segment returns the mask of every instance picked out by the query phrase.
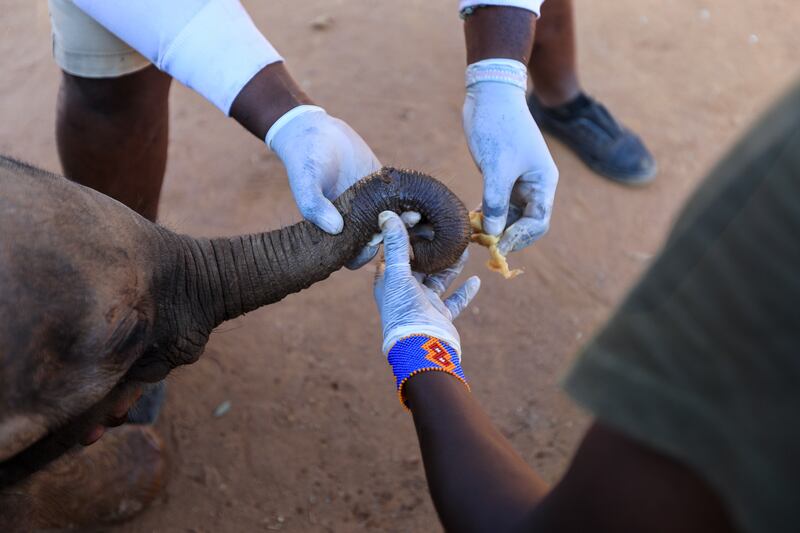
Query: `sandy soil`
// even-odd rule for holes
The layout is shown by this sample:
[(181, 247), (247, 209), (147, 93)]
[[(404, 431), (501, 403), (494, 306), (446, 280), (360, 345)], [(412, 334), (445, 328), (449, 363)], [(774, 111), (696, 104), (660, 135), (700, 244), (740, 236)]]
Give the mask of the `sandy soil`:
[[(593, 176), (557, 142), (550, 143), (562, 176), (551, 232), (541, 243), (512, 258), (527, 274), (508, 282), (484, 270), (485, 251), (475, 250), (469, 272), (482, 274), (484, 286), (472, 309), (460, 320), (466, 367), (475, 394), (526, 460), (552, 481), (562, 472), (588, 420), (559, 390), (558, 382), (578, 350), (606, 318), (655, 253), (678, 207), (709, 167), (755, 116), (795, 78), (800, 44), (800, 12), (790, 0), (702, 1), (624, 0), (601, 2), (577, 0), (583, 84), (644, 137), (659, 159), (660, 178), (646, 189), (626, 189)], [(431, 531), (439, 528), (427, 491), (410, 418), (397, 404), (389, 369), (379, 351), (379, 324), (371, 294), (371, 267), (357, 272), (343, 271), (307, 291), (225, 325), (214, 334), (200, 362), (171, 376), (168, 402), (158, 426), (171, 449), (171, 482), (158, 504), (121, 531)], [(472, 207), (480, 200), (480, 179), (463, 141), (460, 122), (464, 57), (460, 24), (451, 1), (406, 0), (399, 10), (396, 2), (278, 0), (271, 2), (247, 2), (256, 21), (287, 58), (290, 69), (311, 95), (362, 133), (384, 163), (420, 169), (441, 177)], [(195, 235), (219, 235), (273, 228), (299, 219), (278, 161), (259, 142), (184, 87), (173, 88), (170, 157), (161, 213), (166, 226)], [(45, 0), (0, 0), (0, 151), (58, 170), (53, 131), (58, 72), (50, 57), (49, 25)], [(322, 14), (333, 21), (324, 31), (313, 30), (311, 22)], [(229, 400), (228, 413), (215, 418), (214, 409)]]

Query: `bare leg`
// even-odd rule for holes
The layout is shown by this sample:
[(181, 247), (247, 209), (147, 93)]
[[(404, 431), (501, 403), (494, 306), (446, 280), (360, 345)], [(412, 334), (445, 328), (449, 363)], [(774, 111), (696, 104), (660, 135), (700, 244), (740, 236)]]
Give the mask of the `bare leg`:
[(138, 72), (116, 78), (89, 79), (64, 73), (59, 91), (56, 130), (58, 149), (64, 172), (68, 178), (111, 196), (153, 221), (157, 216), (159, 198), (166, 164), (168, 133), (168, 97), (171, 78), (151, 66)]
[(578, 78), (576, 62), (576, 39), (572, 0), (547, 0), (542, 7), (541, 17), (536, 25), (534, 43), (529, 66), (534, 88), (528, 100), (530, 110), (540, 128), (561, 140), (595, 172), (618, 182), (631, 185), (645, 183), (653, 179), (657, 170), (655, 160), (640, 138), (622, 124), (600, 103), (583, 92)]
[(535, 32), (534, 45), (529, 64), (529, 68), (533, 81), (535, 93), (544, 106), (554, 107), (570, 101), (579, 95), (581, 91), (577, 75), (576, 58), (576, 41), (572, 0), (547, 0), (542, 6), (541, 18), (537, 22)]

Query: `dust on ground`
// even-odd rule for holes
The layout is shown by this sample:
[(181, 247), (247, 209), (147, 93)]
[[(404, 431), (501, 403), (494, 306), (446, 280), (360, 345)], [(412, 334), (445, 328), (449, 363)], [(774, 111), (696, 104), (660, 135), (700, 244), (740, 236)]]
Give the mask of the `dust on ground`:
[[(658, 159), (661, 172), (653, 186), (630, 190), (593, 176), (557, 142), (549, 141), (562, 175), (551, 230), (543, 241), (512, 258), (527, 273), (508, 282), (484, 269), (485, 250), (476, 249), (468, 272), (481, 274), (485, 285), (472, 307), (458, 322), (464, 348), (464, 365), (476, 396), (524, 458), (552, 481), (562, 472), (588, 420), (559, 390), (558, 383), (576, 353), (650, 262), (681, 203), (724, 150), (770, 101), (788, 87), (798, 71), (800, 12), (791, 0), (704, 1), (624, 0), (605, 2), (577, 1), (581, 76), (585, 87), (644, 137)], [(411, 419), (398, 405), (390, 371), (380, 353), (379, 323), (371, 295), (371, 267), (357, 272), (342, 271), (311, 289), (224, 325), (214, 334), (200, 363), (176, 372), (169, 380), (168, 402), (158, 425), (171, 450), (171, 481), (163, 497), (148, 512), (119, 531), (430, 531), (439, 529), (427, 492)], [(255, 20), (285, 57), (296, 78), (328, 112), (344, 118), (367, 139), (383, 163), (424, 170), (442, 178), (472, 208), (479, 202), (481, 183), (460, 131), (464, 58), (461, 29), (453, 1), (358, 2), (354, 0), (283, 2), (246, 2)], [(212, 236), (275, 228), (299, 219), (281, 166), (262, 144), (190, 91), (177, 85), (172, 90), (169, 165), (161, 210), (163, 223), (183, 233)], [(49, 25), (45, 0), (3, 0), (0, 24), (0, 150), (50, 169), (59, 169), (53, 134), (58, 71), (50, 58)]]

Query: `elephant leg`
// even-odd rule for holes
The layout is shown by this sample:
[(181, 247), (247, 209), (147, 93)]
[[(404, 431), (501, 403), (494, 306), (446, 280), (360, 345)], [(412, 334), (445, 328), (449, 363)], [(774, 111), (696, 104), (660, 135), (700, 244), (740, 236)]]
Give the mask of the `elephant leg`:
[(151, 426), (126, 425), (111, 430), (99, 441), (91, 446), (83, 447), (61, 457), (20, 484), (0, 494), (0, 526), (5, 531), (29, 531), (44, 528), (86, 528), (121, 522), (135, 517), (156, 498), (165, 483), (167, 469), (163, 443)]

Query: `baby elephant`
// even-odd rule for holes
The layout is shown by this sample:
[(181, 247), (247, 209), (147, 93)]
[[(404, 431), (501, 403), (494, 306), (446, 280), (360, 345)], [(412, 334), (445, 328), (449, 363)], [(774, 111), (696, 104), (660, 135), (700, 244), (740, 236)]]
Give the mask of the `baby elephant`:
[(344, 265), (378, 232), (377, 217), (382, 210), (417, 211), (434, 235), (414, 240), (415, 270), (434, 273), (456, 261), (468, 244), (470, 229), (466, 209), (453, 193), (433, 178), (417, 172), (385, 168), (357, 183), (334, 202), (346, 221), (341, 235), (328, 235), (306, 221), (266, 233), (203, 240), (177, 234), (148, 221), (109, 197), (37, 168), (0, 156), (0, 491), (6, 493), (75, 445), (87, 429), (106, 422), (120, 401), (135, 388), (164, 379), (172, 368), (198, 360), (212, 330), (224, 321), (279, 300), (324, 279)]

